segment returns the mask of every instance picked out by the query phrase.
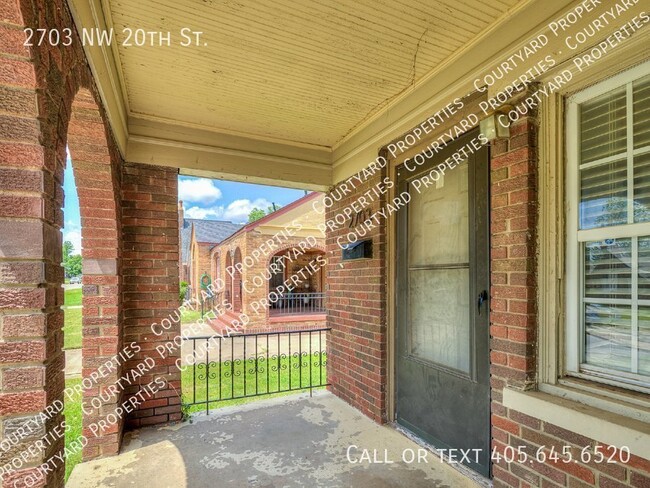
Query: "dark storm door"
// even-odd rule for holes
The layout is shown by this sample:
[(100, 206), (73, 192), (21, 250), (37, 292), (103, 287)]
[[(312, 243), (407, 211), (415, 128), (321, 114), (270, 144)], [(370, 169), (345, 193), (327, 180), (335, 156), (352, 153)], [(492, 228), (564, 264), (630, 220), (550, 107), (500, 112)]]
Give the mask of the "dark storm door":
[[(403, 166), (398, 169), (398, 192), (408, 191), (412, 197), (409, 205), (398, 213), (396, 336), (396, 414), (398, 423), (438, 448), (472, 450), (463, 463), (487, 477), (490, 473), (489, 374), (489, 330), (487, 294), (489, 288), (488, 149), (483, 147), (435, 181), (436, 173), (429, 173), (468, 142), (473, 133), (452, 143), (417, 169), (409, 171)], [(429, 185), (425, 186), (425, 175), (430, 175)], [(461, 461), (460, 451), (456, 451), (456, 461)]]

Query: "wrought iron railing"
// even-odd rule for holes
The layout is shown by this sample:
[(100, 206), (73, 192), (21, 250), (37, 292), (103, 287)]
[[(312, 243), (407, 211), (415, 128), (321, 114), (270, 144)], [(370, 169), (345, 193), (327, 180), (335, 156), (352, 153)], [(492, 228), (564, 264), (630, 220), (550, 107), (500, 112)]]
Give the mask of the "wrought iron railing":
[(223, 292), (211, 293), (206, 296), (200, 292), (199, 296), (201, 315), (202, 318), (209, 312), (214, 309), (218, 306), (222, 304), (223, 296)]
[(274, 295), (273, 300), (269, 300), (273, 304), (271, 309), (273, 314), (282, 315), (321, 313), (325, 313), (325, 293), (293, 293), (284, 295), (278, 298)]
[(184, 361), (181, 378), (183, 408), (190, 412), (204, 410), (208, 413), (222, 402), (251, 397), (301, 390), (310, 390), (328, 385), (326, 370), (327, 359), (326, 346), (328, 328), (301, 331), (261, 333), (224, 336), (184, 337), (182, 355)]

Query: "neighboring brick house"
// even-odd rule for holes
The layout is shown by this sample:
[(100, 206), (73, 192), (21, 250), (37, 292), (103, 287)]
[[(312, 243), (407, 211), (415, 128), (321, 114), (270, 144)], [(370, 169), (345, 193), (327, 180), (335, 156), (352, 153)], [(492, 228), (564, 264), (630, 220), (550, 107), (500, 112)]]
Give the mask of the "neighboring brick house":
[(188, 219), (184, 217), (183, 202), (179, 203), (179, 222), (182, 224), (180, 228), (181, 252), (180, 274), (181, 280), (190, 284), (192, 297), (199, 298), (200, 278), (205, 273), (210, 274), (210, 252), (214, 246), (242, 228), (242, 224), (236, 224), (231, 222), (205, 219)]
[[(244, 312), (250, 319), (249, 328), (279, 331), (312, 328), (325, 325), (327, 279), (323, 264), (319, 264), (317, 272), (310, 272), (309, 265), (318, 261), (325, 262), (325, 240), (323, 236), (324, 214), (315, 211), (314, 206), (322, 205), (323, 193), (312, 192), (264, 217), (243, 227), (210, 249), (211, 278), (223, 284), (223, 300), (232, 304), (234, 313)], [(302, 274), (296, 283), (284, 283), (289, 277)]]

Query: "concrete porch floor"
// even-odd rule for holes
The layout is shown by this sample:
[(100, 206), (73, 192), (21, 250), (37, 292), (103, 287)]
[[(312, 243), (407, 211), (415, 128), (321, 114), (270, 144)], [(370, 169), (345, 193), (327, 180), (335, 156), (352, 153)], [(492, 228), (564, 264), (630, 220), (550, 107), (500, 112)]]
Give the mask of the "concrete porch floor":
[[(329, 392), (319, 390), (312, 398), (304, 394), (259, 401), (244, 405), (219, 409), (207, 416), (195, 416), (193, 421), (171, 426), (144, 428), (127, 434), (121, 455), (80, 464), (74, 470), (66, 486), (77, 488), (150, 486), (158, 488), (247, 487), (271, 488), (280, 487), (410, 487), (440, 487), (459, 488), (480, 486), (476, 482), (444, 463), (430, 452), (426, 453), (426, 461), (417, 462), (418, 444), (391, 427), (378, 425)], [(377, 450), (377, 460), (392, 459), (392, 464), (363, 462), (350, 463), (346, 454), (350, 445), (359, 446), (350, 451), (353, 460), (359, 460), (363, 449), (369, 450), (372, 461), (373, 450)], [(402, 452), (410, 453), (409, 449), (416, 453), (415, 462), (408, 464), (402, 460)]]

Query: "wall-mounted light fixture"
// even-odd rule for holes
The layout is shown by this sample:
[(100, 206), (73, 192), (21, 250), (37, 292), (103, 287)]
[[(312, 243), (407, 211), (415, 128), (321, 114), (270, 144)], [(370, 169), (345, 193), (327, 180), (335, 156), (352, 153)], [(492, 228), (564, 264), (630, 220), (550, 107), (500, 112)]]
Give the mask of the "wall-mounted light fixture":
[(504, 106), (490, 113), (480, 121), (480, 132), (490, 141), (510, 137), (510, 130), (509, 132), (510, 121), (507, 115), (507, 112), (511, 107)]

